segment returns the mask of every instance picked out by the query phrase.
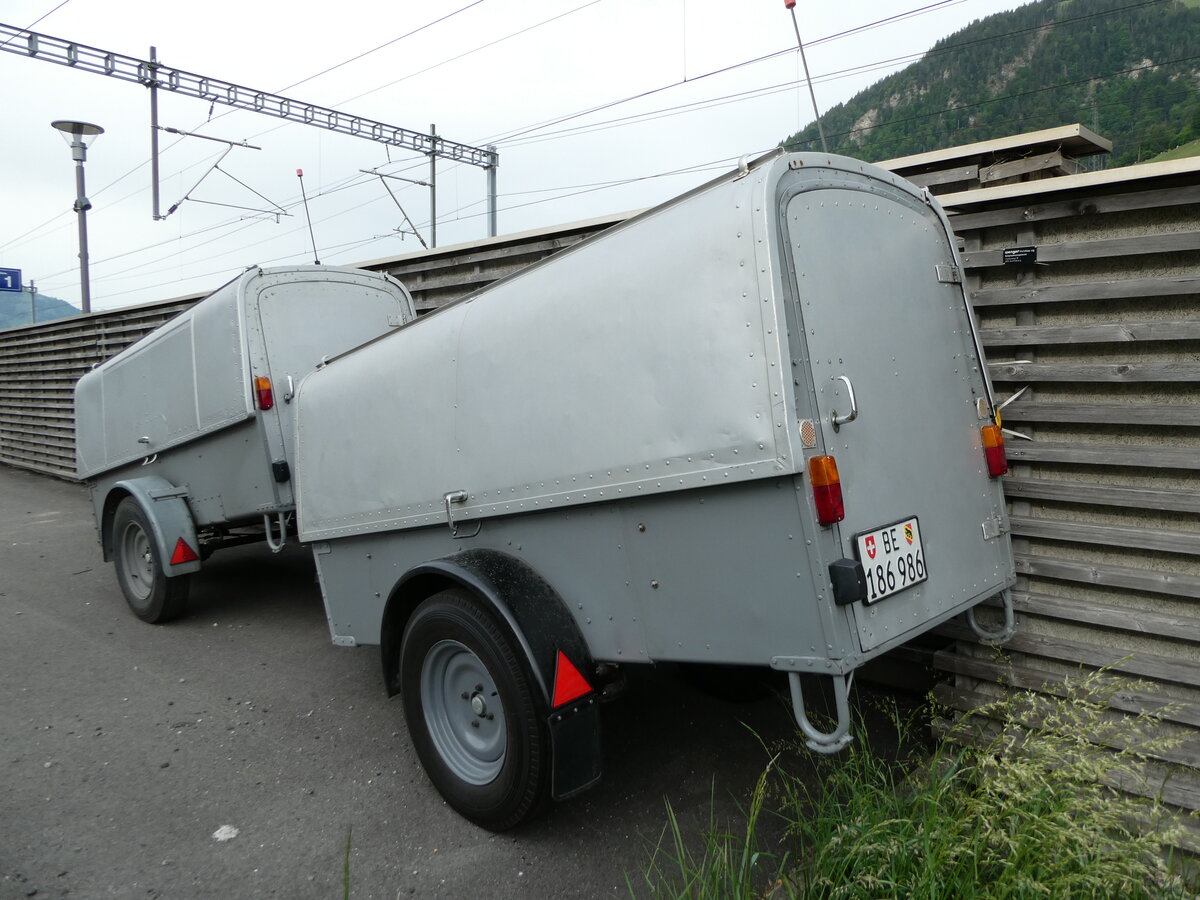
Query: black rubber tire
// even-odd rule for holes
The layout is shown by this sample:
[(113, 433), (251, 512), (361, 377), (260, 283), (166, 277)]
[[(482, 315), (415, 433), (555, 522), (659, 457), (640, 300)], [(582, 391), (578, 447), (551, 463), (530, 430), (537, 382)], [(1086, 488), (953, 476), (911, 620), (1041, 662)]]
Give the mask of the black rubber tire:
[[(412, 741), (426, 773), (448, 804), (467, 819), (494, 832), (508, 830), (534, 817), (544, 809), (549, 798), (550, 758), (549, 734), (526, 659), (509, 633), (482, 604), (462, 590), (450, 589), (429, 597), (415, 610), (405, 629), (400, 650), (399, 677), (407, 723)], [(480, 697), (493, 705), (489, 710), (496, 718), (480, 722), (474, 711), (475, 696), (460, 692), (451, 672), (423, 684), (423, 674), (438, 669), (438, 661), (448, 654), (466, 662), (486, 685)], [(488, 724), (495, 726), (494, 743), (503, 750), (493, 762), (484, 762), (472, 778), (462, 776), (463, 764), (454, 758), (468, 742), (485, 736)], [(478, 763), (466, 749), (468, 764)]]
[(112, 538), (113, 553), (118, 582), (129, 606), (137, 617), (152, 624), (165, 623), (179, 616), (185, 609), (190, 586), (190, 574), (167, 578), (153, 533), (145, 514), (134, 498), (126, 497), (119, 504), (114, 514)]

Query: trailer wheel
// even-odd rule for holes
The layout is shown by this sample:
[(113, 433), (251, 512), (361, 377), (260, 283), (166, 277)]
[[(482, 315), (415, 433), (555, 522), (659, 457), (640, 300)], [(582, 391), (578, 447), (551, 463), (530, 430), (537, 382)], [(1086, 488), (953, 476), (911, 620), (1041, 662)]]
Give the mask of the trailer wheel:
[(168, 578), (164, 573), (160, 555), (145, 513), (133, 497), (125, 497), (116, 508), (113, 521), (113, 540), (114, 560), (119, 584), (130, 608), (142, 620), (152, 623), (163, 623), (179, 616), (185, 607), (190, 583), (190, 576), (184, 575)]
[(417, 754), (435, 787), (455, 810), (478, 825), (496, 831), (510, 829), (540, 812), (548, 797), (550, 768), (548, 732), (536, 704), (531, 677), (523, 654), (493, 616), (464, 591), (451, 589), (428, 598), (415, 610), (405, 630), (400, 651), (400, 682), (407, 723)]

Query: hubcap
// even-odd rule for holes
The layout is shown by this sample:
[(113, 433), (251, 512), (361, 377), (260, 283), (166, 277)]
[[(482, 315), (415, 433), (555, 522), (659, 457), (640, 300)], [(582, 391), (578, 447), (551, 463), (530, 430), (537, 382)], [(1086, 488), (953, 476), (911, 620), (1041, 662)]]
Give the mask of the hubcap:
[(121, 537), (121, 551), (127, 575), (128, 586), (137, 599), (145, 600), (151, 595), (154, 581), (154, 559), (149, 540), (146, 532), (135, 523), (128, 523)]
[(439, 756), (457, 777), (472, 785), (484, 785), (495, 779), (504, 764), (507, 739), (504, 714), (494, 681), (486, 667), (476, 654), (459, 641), (444, 640), (432, 645), (422, 664), (420, 691), (426, 726)]

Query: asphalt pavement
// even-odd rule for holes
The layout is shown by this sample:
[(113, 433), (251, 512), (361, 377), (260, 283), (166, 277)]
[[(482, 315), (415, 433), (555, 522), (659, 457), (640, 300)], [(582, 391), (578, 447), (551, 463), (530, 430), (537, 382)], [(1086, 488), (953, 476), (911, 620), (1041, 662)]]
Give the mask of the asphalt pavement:
[(673, 672), (638, 673), (628, 694), (604, 708), (605, 777), (599, 786), (516, 831), (498, 836), (469, 824), (445, 805), (417, 763), (398, 701), (385, 696), (377, 649), (333, 647), (308, 551), (295, 545), (276, 556), (260, 545), (215, 554), (193, 582), (189, 613), (168, 626), (145, 625), (127, 609), (110, 565), (102, 561), (85, 488), (0, 465), (0, 898), (342, 898), (348, 871), (350, 897), (579, 898), (629, 896), (627, 877), (636, 884), (664, 827), (668, 800), (687, 829), (699, 830), (711, 817), (733, 820), (767, 760), (767, 746), (793, 734), (786, 706), (777, 696), (744, 705), (713, 699)]

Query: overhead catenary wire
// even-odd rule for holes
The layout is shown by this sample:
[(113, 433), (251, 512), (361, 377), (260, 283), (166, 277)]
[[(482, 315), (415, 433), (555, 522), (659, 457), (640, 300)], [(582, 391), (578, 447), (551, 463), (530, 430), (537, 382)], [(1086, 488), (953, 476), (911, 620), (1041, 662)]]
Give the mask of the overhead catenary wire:
[[(378, 51), (411, 37), (485, 2), (485, 0), (475, 0), (466, 5), (392, 39), (279, 89), (288, 90), (362, 59)], [(112, 187), (149, 165), (151, 160), (146, 159), (106, 185), (91, 191), (92, 197), (99, 197)], [(0, 249), (6, 249), (23, 238), (40, 230), (59, 218), (62, 214), (57, 214), (49, 220), (0, 245)], [(24, 28), (28, 30), (71, 1), (63, 0), (56, 7)], [(202, 125), (231, 114), (238, 110), (228, 110), (214, 117), (210, 116)], [(145, 192), (145, 187), (119, 198), (118, 202)], [(176, 140), (162, 150), (166, 153), (182, 141)], [(259, 133), (264, 134), (287, 125), (280, 125)], [(198, 161), (187, 168), (193, 168), (204, 163)]]
[[(68, 4), (71, 0), (62, 0), (56, 6), (32, 22), (28, 25), (24, 26), (24, 30), (28, 31), (57, 11)], [(11, 42), (16, 37), (13, 35), (0, 44), (0, 46), (4, 46)]]
[[(533, 205), (531, 204), (521, 204), (524, 205)], [(1000, 98), (997, 98), (997, 100), (1000, 100)], [(1146, 5), (1144, 4), (1138, 4), (1141, 5)], [(451, 214), (452, 216), (452, 211)]]
[[(580, 6), (525, 27), (433, 65), (409, 74), (401, 78), (338, 102), (342, 105), (404, 80), (466, 57), (520, 35), (526, 34), (534, 30), (601, 2), (601, 0), (590, 0)], [(385, 47), (390, 46), (405, 38), (410, 37), (434, 25), (444, 21), (479, 4), (482, 0), (477, 1), (374, 48), (344, 61), (282, 89), (286, 90), (357, 60)], [(146, 159), (135, 166), (117, 179), (92, 192), (93, 197), (99, 197), (106, 191), (150, 164), (150, 160)], [(63, 214), (57, 214), (45, 222), (0, 245), (0, 249), (6, 249), (23, 238), (37, 232), (60, 218)], [(267, 129), (250, 136), (255, 138), (289, 126), (285, 123)], [(231, 114), (235, 110), (229, 110), (194, 127), (198, 128), (210, 121)], [(144, 193), (146, 189), (141, 189), (125, 196), (121, 200)], [(177, 145), (180, 141), (175, 141), (163, 151), (168, 151)]]

